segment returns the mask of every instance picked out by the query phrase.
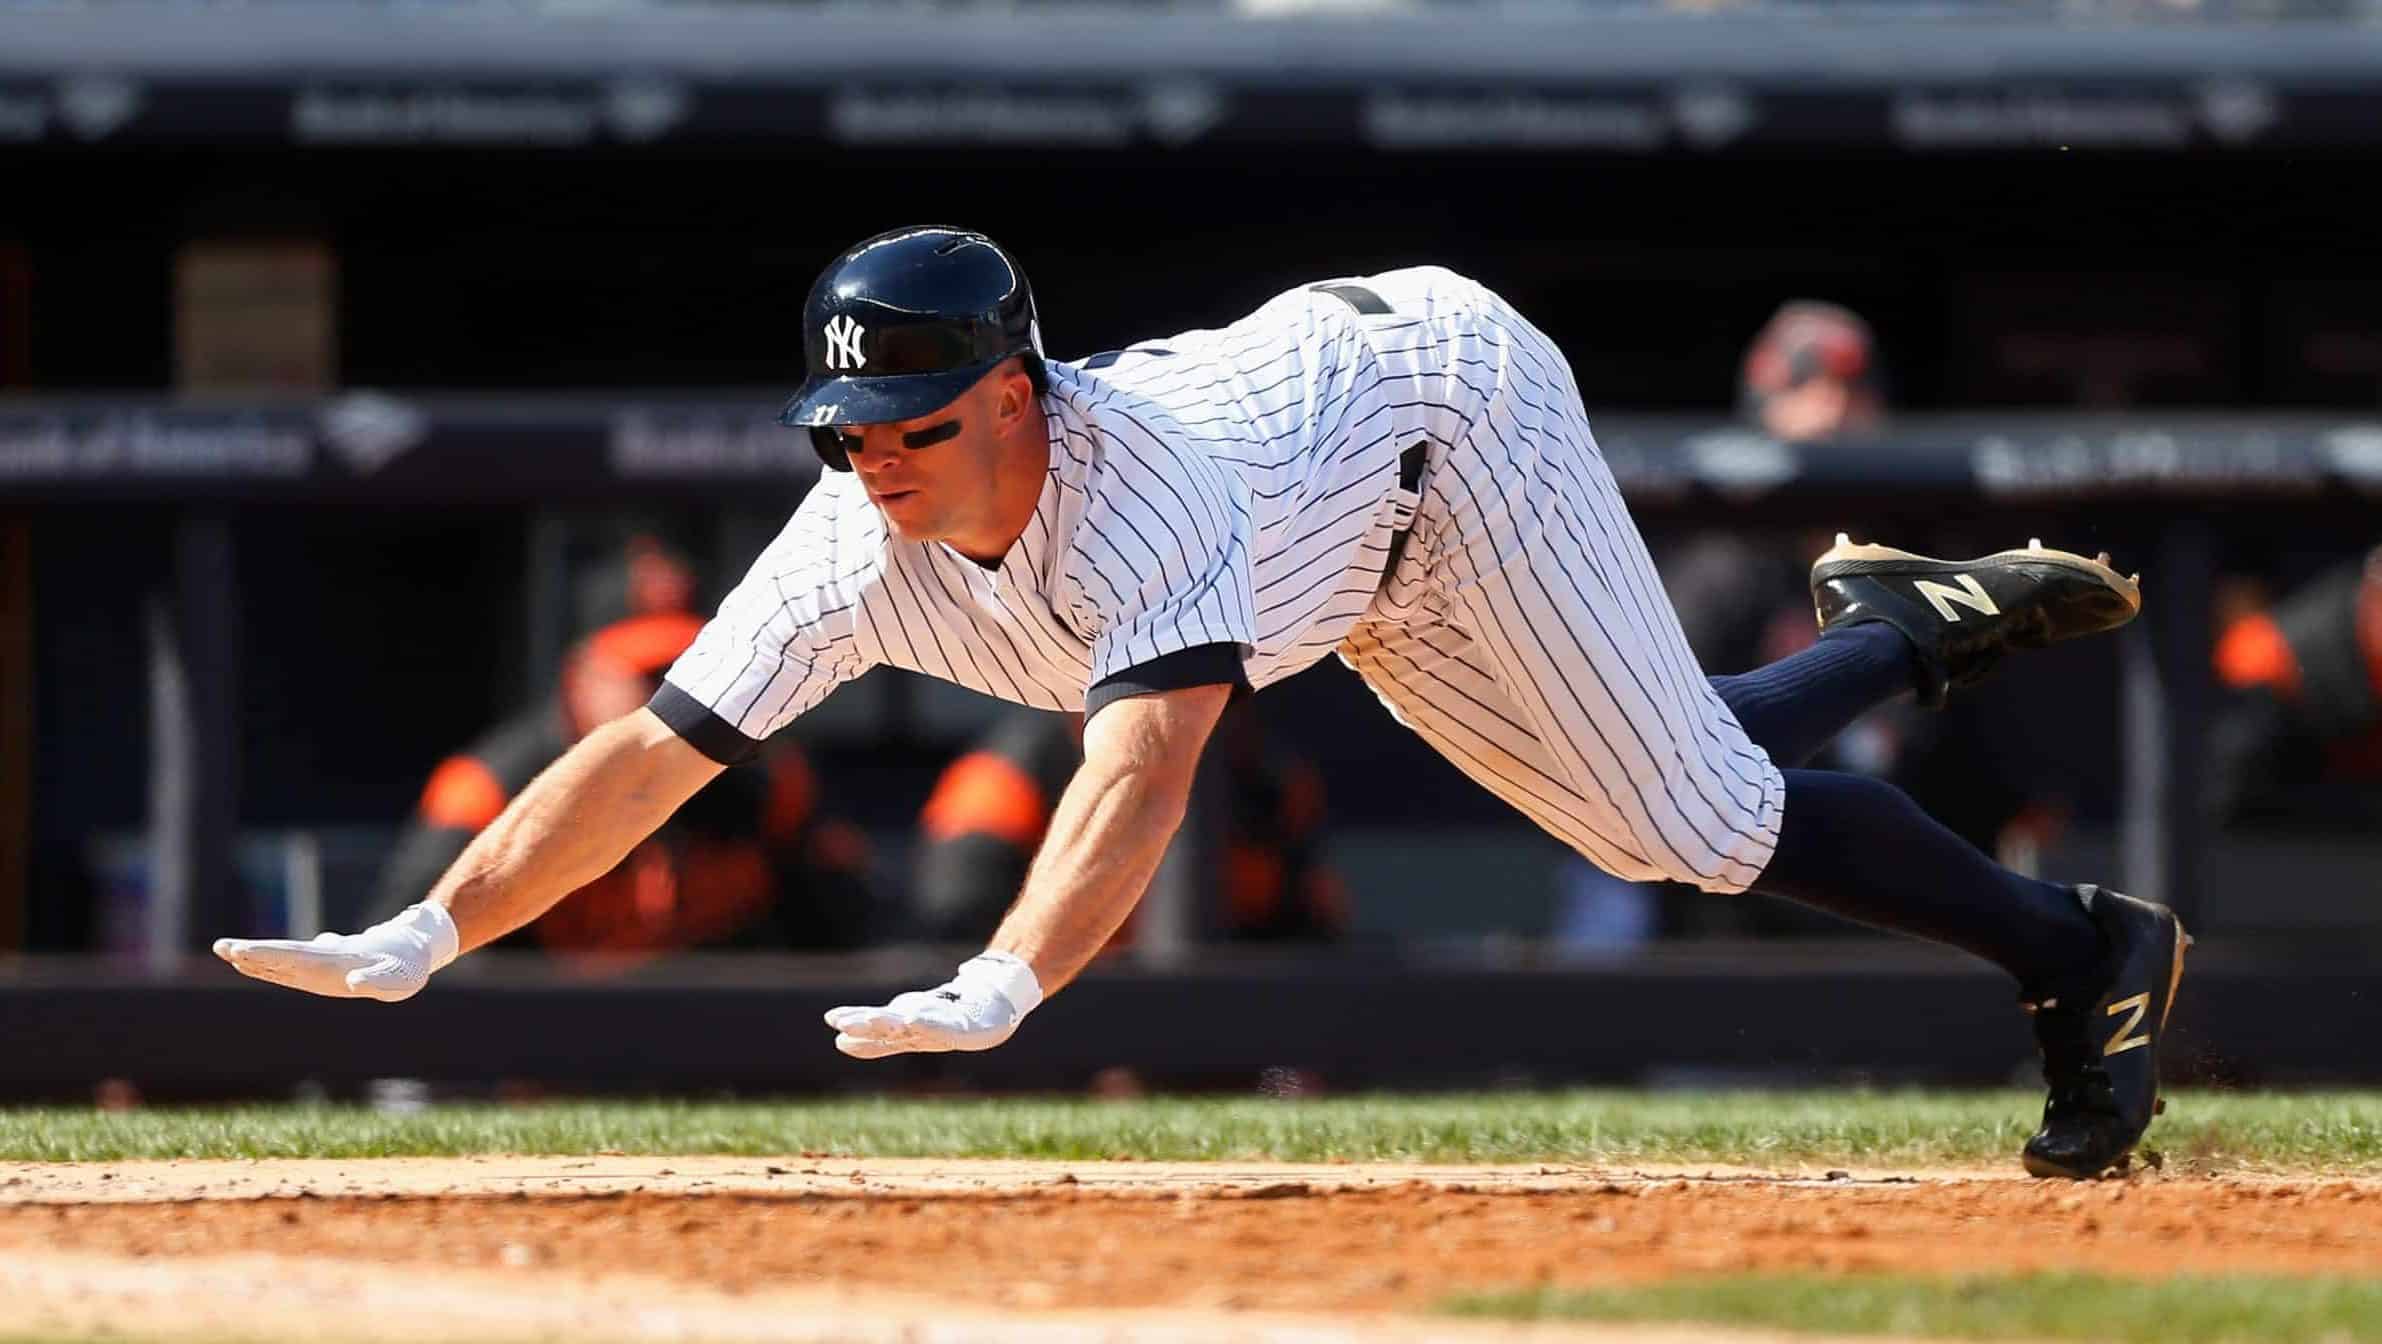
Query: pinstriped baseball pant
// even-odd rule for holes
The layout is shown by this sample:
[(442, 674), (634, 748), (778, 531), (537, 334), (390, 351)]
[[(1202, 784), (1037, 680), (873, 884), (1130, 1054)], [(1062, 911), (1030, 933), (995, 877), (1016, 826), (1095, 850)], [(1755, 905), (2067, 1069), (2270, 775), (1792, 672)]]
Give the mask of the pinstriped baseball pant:
[(1758, 878), (1777, 843), (1784, 791), (1780, 770), (1745, 732), (1701, 670), (1595, 442), (1567, 363), (1543, 335), (1484, 289), (1469, 320), (1450, 324), (1436, 374), (1464, 384), (1464, 422), (1432, 447), (1410, 546), (1379, 599), (1338, 650), (1398, 718), (1474, 779), (1601, 868), (1626, 880), (1681, 880), (1714, 892), (1742, 891)]

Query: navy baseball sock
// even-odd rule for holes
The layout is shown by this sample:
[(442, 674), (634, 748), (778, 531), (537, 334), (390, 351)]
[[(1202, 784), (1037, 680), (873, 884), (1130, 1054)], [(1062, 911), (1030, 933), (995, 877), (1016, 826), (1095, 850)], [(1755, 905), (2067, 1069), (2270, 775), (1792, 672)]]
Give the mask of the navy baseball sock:
[(1870, 925), (1959, 947), (2000, 966), (2017, 978), (2029, 999), (2065, 991), (2097, 967), (2104, 952), (2100, 935), (2071, 888), (2027, 877), (2001, 867), (1924, 813), (1905, 793), (1881, 781), (1853, 774), (1791, 769), (1785, 771), (1784, 815), (1776, 851), (1753, 890), (1786, 898)]
[(1744, 674), (1710, 677), (1710, 682), (1754, 742), (1763, 747), (1781, 768), (1802, 764), (1862, 713), (1914, 688), (1914, 652), (1907, 638), (1884, 622), (1867, 622), (1832, 631), (1807, 649)]

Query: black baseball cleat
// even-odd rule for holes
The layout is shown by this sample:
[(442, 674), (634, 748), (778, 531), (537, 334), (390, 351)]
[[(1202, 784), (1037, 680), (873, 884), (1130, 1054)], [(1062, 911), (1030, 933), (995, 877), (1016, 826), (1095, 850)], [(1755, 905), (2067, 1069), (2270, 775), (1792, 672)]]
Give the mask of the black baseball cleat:
[(2127, 1165), (2138, 1141), (2163, 1105), (2158, 1096), (2158, 1050), (2192, 939), (2168, 908), (2089, 884), (2075, 890), (2102, 935), (2107, 952), (2097, 986), (2028, 1004), (2049, 1090), (2041, 1127), (2022, 1148), (2022, 1165), (2033, 1176), (2090, 1180)]
[(2096, 560), (2042, 546), (2040, 542), (1967, 561), (1939, 560), (1879, 545), (1854, 544), (1840, 533), (1834, 546), (1814, 563), (1810, 581), (1821, 631), (1872, 621), (1885, 621), (1913, 643), (1919, 663), (1916, 683), (1920, 704), (1940, 706), (1949, 687), (1970, 684), (1984, 677), (2010, 649), (2032, 648), (2116, 628), (2140, 611), (2139, 579), (2114, 572), (2105, 553)]

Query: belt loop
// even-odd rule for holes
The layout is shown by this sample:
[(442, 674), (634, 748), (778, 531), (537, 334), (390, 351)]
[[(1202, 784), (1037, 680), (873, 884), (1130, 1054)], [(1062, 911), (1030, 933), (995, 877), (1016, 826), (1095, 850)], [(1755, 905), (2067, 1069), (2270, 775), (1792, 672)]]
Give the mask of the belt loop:
[(1382, 573), (1381, 587), (1386, 588), (1398, 569), (1412, 529), (1414, 513), (1420, 506), (1420, 487), (1427, 454), (1428, 440), (1420, 440), (1408, 447), (1401, 455), (1399, 462), (1399, 488), (1416, 498), (1406, 514), (1406, 522), (1393, 531)]

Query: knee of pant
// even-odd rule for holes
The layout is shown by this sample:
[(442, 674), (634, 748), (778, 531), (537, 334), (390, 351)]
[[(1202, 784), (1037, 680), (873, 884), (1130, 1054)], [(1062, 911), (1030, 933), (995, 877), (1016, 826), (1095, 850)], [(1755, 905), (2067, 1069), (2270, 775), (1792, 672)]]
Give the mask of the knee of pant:
[(1656, 879), (1677, 882), (1711, 894), (1734, 894), (1753, 886), (1775, 849), (1775, 827), (1765, 823), (1765, 814), (1760, 797), (1745, 798), (1737, 791), (1712, 788), (1700, 795), (1682, 791), (1682, 795), (1709, 804), (1649, 826), (1637, 837), (1638, 848), (1645, 854)]
[(1730, 855), (1716, 854), (1703, 847), (1691, 847), (1690, 852), (1680, 853), (1659, 843), (1645, 846), (1652, 851), (1643, 870), (1630, 876), (1639, 881), (1671, 883), (1719, 896), (1745, 891), (1757, 874)]
[[(1678, 855), (1660, 843), (1644, 845), (1650, 855), (1620, 854), (1583, 848), (1578, 851), (1599, 869), (1624, 881), (1651, 884), (1676, 884), (1714, 894), (1737, 894), (1749, 888), (1757, 874), (1728, 859)], [(1699, 864), (1708, 862), (1711, 866), (1699, 868)]]
[(1628, 856), (1618, 863), (1590, 856), (1611, 875), (1633, 882), (1677, 884), (1716, 894), (1730, 894), (1744, 890), (1747, 883), (1735, 880), (1720, 860), (1709, 860), (1702, 854), (1678, 854), (1659, 841), (1649, 844), (1641, 842), (1641, 847), (1649, 851), (1644, 857)]
[(1752, 874), (1739, 877), (1727, 877), (1704, 875), (1691, 879), (1678, 879), (1704, 893), (1715, 895), (1734, 895), (1747, 893), (1758, 874)]

